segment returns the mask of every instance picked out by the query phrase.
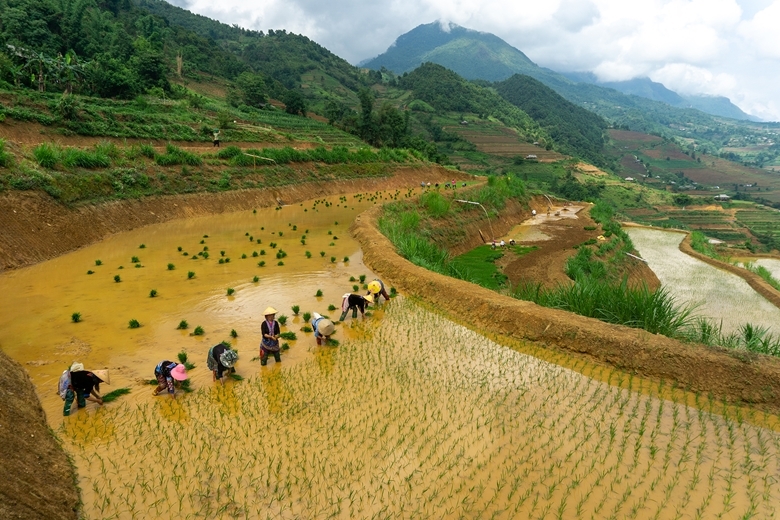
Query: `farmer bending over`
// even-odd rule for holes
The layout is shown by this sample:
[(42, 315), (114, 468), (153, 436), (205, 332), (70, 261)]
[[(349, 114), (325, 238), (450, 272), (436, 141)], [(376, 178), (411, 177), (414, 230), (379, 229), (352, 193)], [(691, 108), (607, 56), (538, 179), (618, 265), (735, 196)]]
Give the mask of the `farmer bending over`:
[(334, 324), (328, 319), (315, 312), (313, 312), (312, 326), (317, 344), (319, 346), (328, 341), (335, 330)]
[(154, 372), (158, 383), (157, 388), (153, 391), (153, 395), (157, 397), (167, 386), (168, 392), (175, 399), (175, 394), (174, 381), (183, 381), (187, 379), (186, 369), (184, 365), (172, 361), (164, 360), (157, 365)]
[(219, 380), (224, 387), (224, 376), (235, 371), (234, 365), (238, 358), (238, 354), (224, 343), (220, 343), (210, 348), (207, 359), (207, 368), (212, 371), (213, 377), (213, 381)]
[(276, 310), (272, 307), (268, 307), (264, 312), (265, 319), (261, 326), (262, 340), (260, 346), (260, 359), (262, 367), (267, 365), (268, 357), (271, 353), (277, 363), (281, 361), (280, 356), (280, 347), (279, 343), (280, 331), (280, 325), (275, 319)]
[(373, 296), (370, 294), (364, 297), (356, 294), (347, 293), (343, 295), (342, 306), (342, 313), (339, 321), (344, 321), (350, 309), (352, 309), (352, 318), (356, 320), (358, 310), (360, 310), (362, 317), (365, 317), (365, 309), (369, 303), (373, 303)]
[[(71, 382), (71, 387), (77, 401), (78, 408), (85, 408), (87, 400), (103, 405), (103, 401), (99, 393), (99, 384), (105, 381), (92, 372), (84, 370), (80, 363), (75, 367), (81, 370), (71, 370), (70, 378)], [(66, 396), (66, 408), (70, 408), (68, 401)], [(70, 402), (72, 405), (72, 397)]]
[(384, 297), (386, 301), (390, 301), (390, 297), (387, 292), (384, 283), (379, 279), (375, 279), (368, 284), (368, 294), (373, 295), (373, 297), (376, 301), (377, 305), (379, 303), (379, 299), (378, 299), (380, 295)]

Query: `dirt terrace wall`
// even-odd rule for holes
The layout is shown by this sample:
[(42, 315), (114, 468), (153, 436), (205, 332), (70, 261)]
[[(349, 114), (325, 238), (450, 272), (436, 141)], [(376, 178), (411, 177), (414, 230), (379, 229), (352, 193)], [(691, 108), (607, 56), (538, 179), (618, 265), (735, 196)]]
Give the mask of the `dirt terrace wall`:
[(276, 205), (277, 196), (287, 205), (322, 196), (387, 189), (405, 189), (419, 186), (420, 182), (445, 182), (453, 178), (466, 179), (465, 175), (435, 166), (403, 167), (391, 176), (309, 183), (280, 187), (212, 193), (151, 197), (134, 200), (125, 200), (67, 208), (43, 192), (23, 191), (12, 191), (0, 194), (0, 270), (22, 267), (52, 258), (99, 241), (113, 234), (176, 219), (209, 215)]
[(351, 232), (361, 245), (365, 264), (391, 284), (408, 294), (415, 296), (482, 329), (555, 347), (563, 350), (586, 355), (624, 370), (677, 383), (694, 391), (708, 392), (732, 402), (752, 403), (773, 412), (780, 412), (780, 360), (746, 353), (737, 354), (726, 350), (683, 343), (641, 330), (609, 324), (563, 311), (544, 308), (532, 303), (501, 295), (479, 286), (431, 272), (412, 264), (398, 255), (390, 241), (375, 227), (381, 208), (376, 207), (360, 215), (352, 225)]
[(0, 475), (0, 518), (7, 520), (29, 520), (33, 519), (52, 520), (77, 519), (77, 511), (80, 501), (73, 468), (61, 447), (51, 434), (43, 411), (32, 383), (24, 369), (0, 350), (0, 396)]

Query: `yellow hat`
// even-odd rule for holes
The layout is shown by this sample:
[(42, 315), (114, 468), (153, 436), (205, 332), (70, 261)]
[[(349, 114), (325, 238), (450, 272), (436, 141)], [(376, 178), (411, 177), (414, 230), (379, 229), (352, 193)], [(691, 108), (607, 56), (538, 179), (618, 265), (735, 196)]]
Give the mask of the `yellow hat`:
[(109, 371), (106, 369), (103, 369), (99, 370), (92, 370), (91, 372), (107, 384), (111, 384), (110, 383)]
[(278, 311), (272, 307), (268, 306), (266, 309), (263, 313), (264, 316), (272, 315), (277, 313)]
[(373, 303), (374, 300), (372, 295), (370, 294), (369, 294), (365, 296), (366, 301), (370, 302), (368, 303)]
[(368, 290), (372, 293), (377, 294), (381, 291), (381, 287), (380, 283), (376, 280), (369, 282), (368, 286)]

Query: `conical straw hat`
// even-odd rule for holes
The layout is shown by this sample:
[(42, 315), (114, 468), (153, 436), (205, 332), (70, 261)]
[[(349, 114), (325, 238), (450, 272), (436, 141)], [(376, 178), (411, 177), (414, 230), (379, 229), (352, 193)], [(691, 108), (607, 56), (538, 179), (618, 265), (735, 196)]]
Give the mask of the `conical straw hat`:
[(110, 378), (108, 369), (102, 369), (98, 370), (92, 370), (91, 372), (101, 379), (105, 383), (110, 385)]
[(278, 312), (277, 310), (270, 306), (266, 308), (266, 309), (263, 313), (264, 316), (275, 314)]

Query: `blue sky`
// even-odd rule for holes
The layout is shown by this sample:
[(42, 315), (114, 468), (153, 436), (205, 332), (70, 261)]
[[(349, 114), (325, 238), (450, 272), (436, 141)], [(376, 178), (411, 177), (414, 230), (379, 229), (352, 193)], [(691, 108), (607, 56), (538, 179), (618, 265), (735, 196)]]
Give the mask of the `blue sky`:
[(257, 30), (280, 29), (305, 35), (353, 64), (384, 52), (397, 37), (419, 25), (437, 20), (495, 34), (522, 51), (540, 65), (561, 71), (592, 71), (604, 81), (617, 81), (647, 76), (682, 94), (722, 95), (728, 97), (745, 111), (767, 120), (780, 121), (780, 0), (549, 0), (372, 0), (256, 0), (252, 2), (237, 0), (170, 0), (175, 4), (223, 22)]

